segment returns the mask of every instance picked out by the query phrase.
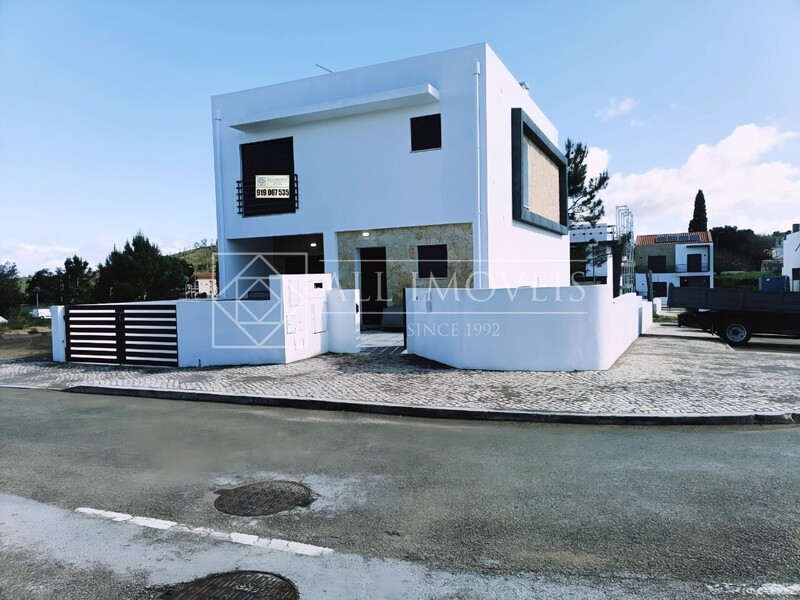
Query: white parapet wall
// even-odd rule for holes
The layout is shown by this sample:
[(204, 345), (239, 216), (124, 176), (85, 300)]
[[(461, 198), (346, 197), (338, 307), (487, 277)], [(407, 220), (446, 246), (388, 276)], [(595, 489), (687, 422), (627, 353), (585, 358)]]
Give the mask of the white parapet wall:
[(51, 306), (52, 357), (55, 362), (66, 362), (66, 333), (64, 325), (64, 306)]
[[(259, 299), (200, 299), (129, 303), (123, 306), (135, 306), (145, 304), (174, 305), (176, 310), (178, 367), (204, 367), (208, 366), (288, 363), (329, 352), (360, 352), (360, 334), (358, 308), (358, 291), (331, 289), (331, 274), (269, 276), (257, 286), (263, 297)], [(52, 310), (53, 344), (54, 361), (67, 361), (65, 314), (64, 307), (54, 306)], [(100, 333), (106, 339), (116, 339), (113, 310), (106, 326), (100, 325), (108, 333)], [(97, 305), (109, 308), (122, 305)]]
[(410, 289), (406, 291), (408, 352), (458, 368), (469, 369), (546, 371), (607, 370), (640, 334), (652, 325), (652, 305), (633, 293), (613, 298), (609, 285), (547, 288), (471, 289)]

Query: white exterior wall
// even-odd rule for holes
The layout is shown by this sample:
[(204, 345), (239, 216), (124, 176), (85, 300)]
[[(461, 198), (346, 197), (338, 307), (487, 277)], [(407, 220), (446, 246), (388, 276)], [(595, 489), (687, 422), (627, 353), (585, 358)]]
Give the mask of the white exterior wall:
[(687, 256), (690, 254), (701, 254), (701, 260), (703, 264), (708, 264), (708, 271), (697, 272), (681, 273), (683, 275), (710, 275), (710, 287), (713, 287), (713, 273), (714, 269), (713, 254), (713, 243), (703, 243), (701, 244), (676, 244), (675, 249), (675, 264), (684, 266), (688, 264)]
[(459, 368), (499, 370), (559, 371), (608, 369), (638, 336), (652, 324), (652, 305), (631, 293), (613, 299), (610, 285), (583, 287), (467, 290), (463, 289), (437, 291), (407, 290), (407, 340), (409, 352)]
[[(788, 276), (791, 280), (792, 274), (792, 269), (796, 268), (800, 268), (800, 232), (795, 232), (786, 236), (783, 242), (783, 258), (784, 262), (782, 272), (783, 275)], [(791, 290), (800, 292), (800, 281), (791, 281)]]
[[(673, 273), (653, 273), (652, 278), (653, 282), (667, 282), (667, 289), (669, 288), (669, 284), (673, 284), (676, 287), (680, 287), (680, 278), (687, 275), (684, 273), (679, 274)], [(646, 296), (648, 292), (647, 283), (647, 275), (643, 273), (635, 273), (635, 289), (636, 293), (641, 295)], [(663, 304), (666, 304), (667, 296), (662, 296), (657, 298), (663, 299)]]
[[(289, 363), (328, 352), (360, 352), (359, 320), (355, 307), (359, 300), (357, 290), (331, 290), (331, 276), (327, 274), (270, 276), (269, 285), (271, 292), (269, 300), (179, 300), (150, 302), (177, 306), (178, 367), (200, 367), (226, 365)], [(65, 344), (64, 306), (53, 306), (53, 361), (65, 362)], [(330, 294), (336, 294), (330, 307), (328, 301)]]
[(65, 306), (50, 306), (51, 316), (51, 328), (52, 358), (54, 362), (66, 362), (66, 332), (64, 316), (65, 316)]
[(197, 293), (200, 294), (206, 293), (208, 297), (212, 297), (217, 295), (217, 288), (215, 279), (197, 279)]
[[(323, 232), (327, 272), (336, 272), (336, 231), (472, 222), (476, 212), (475, 171), (476, 159), (475, 97), (473, 72), (475, 59), (481, 59), (486, 47), (482, 43), (460, 49), (213, 97), (212, 104), (214, 119), (219, 119), (218, 162), (218, 235), (221, 253), (231, 251), (227, 239)], [(299, 208), (296, 213), (243, 218), (236, 211), (236, 181), (241, 178), (239, 144), (290, 136), (294, 139), (295, 168), (299, 181)], [(411, 153), (409, 118), (434, 113), (442, 113), (442, 149)], [(402, 98), (403, 90), (431, 85), (440, 98), (429, 97), (424, 105)], [(267, 120), (263, 125), (246, 133), (230, 127), (243, 122)], [(365, 112), (332, 118), (321, 118), (352, 105)], [(280, 116), (310, 112), (321, 119), (302, 122)], [(388, 98), (379, 111), (364, 98)], [(227, 283), (229, 275), (223, 263), (220, 280)]]
[(576, 227), (570, 226), (570, 243), (587, 243), (593, 240), (596, 242), (607, 241), (613, 241), (615, 233), (615, 226), (610, 224), (600, 223), (593, 228), (587, 223)]
[(545, 286), (558, 286), (569, 285), (569, 235), (561, 235), (512, 219), (511, 136), (511, 108), (522, 108), (555, 146), (559, 147), (557, 130), (492, 50), (488, 47), (482, 76), (486, 96), (483, 115), (486, 135), (482, 144), (482, 159), (487, 168), (482, 180), (487, 207), (484, 220), (489, 263), (486, 270), (489, 274), (488, 287)]
[[(242, 246), (229, 240), (280, 235), (323, 233), (326, 271), (338, 275), (335, 232), (472, 222), (474, 259), (484, 259), (490, 281), (479, 281), (479, 285), (565, 285), (569, 282), (568, 238), (512, 220), (510, 109), (521, 106), (557, 147), (559, 141), (554, 127), (485, 43), (453, 50), (213, 97), (219, 252), (227, 253), (241, 250)], [(241, 178), (239, 144), (293, 136), (295, 165), (299, 181), (299, 208), (296, 213), (243, 218), (236, 211), (236, 181)], [(417, 152), (410, 151), (410, 117), (441, 112), (442, 149)], [(221, 295), (237, 268), (225, 257), (220, 262)], [(476, 92), (476, 62), (480, 64), (479, 96)]]
[(331, 287), (331, 276), (327, 274), (312, 275), (294, 275), (269, 278), (269, 286), (272, 291), (270, 300), (212, 301), (177, 301), (179, 367), (241, 364), (288, 363), (328, 352), (327, 319), (327, 294)]

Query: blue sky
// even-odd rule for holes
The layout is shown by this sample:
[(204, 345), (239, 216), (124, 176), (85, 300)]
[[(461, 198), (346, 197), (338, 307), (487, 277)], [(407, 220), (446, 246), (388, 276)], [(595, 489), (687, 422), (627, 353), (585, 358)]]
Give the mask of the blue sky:
[(592, 146), (591, 165), (595, 170), (607, 167), (613, 178), (604, 198), (612, 216), (615, 203), (631, 205), (638, 234), (685, 230), (697, 190), (705, 190), (710, 226), (730, 224), (762, 231), (785, 230), (800, 219), (800, 2), (794, 0), (583, 2), (529, 1), (280, 2), (0, 0), (0, 262), (14, 261), (23, 274), (61, 265), (74, 251), (95, 264), (140, 229), (167, 252), (216, 236), (210, 110), (211, 95), (321, 74), (316, 62), (336, 71), (487, 41), (516, 77), (531, 84), (533, 98), (558, 128), (562, 142), (568, 136)]

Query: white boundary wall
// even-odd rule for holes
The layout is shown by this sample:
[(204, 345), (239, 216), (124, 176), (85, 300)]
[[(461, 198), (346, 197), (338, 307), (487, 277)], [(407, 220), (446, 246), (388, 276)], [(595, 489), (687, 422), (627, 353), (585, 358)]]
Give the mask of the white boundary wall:
[(633, 293), (612, 298), (610, 285), (580, 287), (491, 289), (407, 290), (407, 346), (408, 352), (458, 368), (471, 369), (548, 371), (607, 370), (640, 334), (652, 325), (652, 305)]
[[(150, 304), (172, 304), (176, 305), (178, 338), (178, 367), (197, 367), (230, 365), (290, 363), (331, 351), (344, 353), (360, 351), (360, 321), (357, 309), (359, 298), (356, 290), (331, 290), (331, 274), (275, 276), (269, 277), (270, 300), (180, 300), (147, 302)], [(58, 362), (66, 362), (65, 342), (64, 307), (55, 305), (52, 309), (53, 359)]]

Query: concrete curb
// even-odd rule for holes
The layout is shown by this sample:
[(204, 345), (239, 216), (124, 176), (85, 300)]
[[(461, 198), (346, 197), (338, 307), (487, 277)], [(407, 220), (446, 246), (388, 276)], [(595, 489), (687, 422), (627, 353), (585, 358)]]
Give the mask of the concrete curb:
[(358, 412), (360, 413), (427, 418), (544, 423), (582, 424), (589, 425), (736, 425), (800, 425), (800, 413), (754, 413), (645, 415), (633, 414), (596, 414), (508, 411), (413, 406), (382, 403), (367, 403), (347, 400), (298, 397), (249, 396), (218, 393), (141, 388), (128, 388), (109, 386), (77, 385), (62, 390), (71, 393), (94, 394), (199, 402), (209, 402), (256, 406), (295, 408), (313, 410)]

